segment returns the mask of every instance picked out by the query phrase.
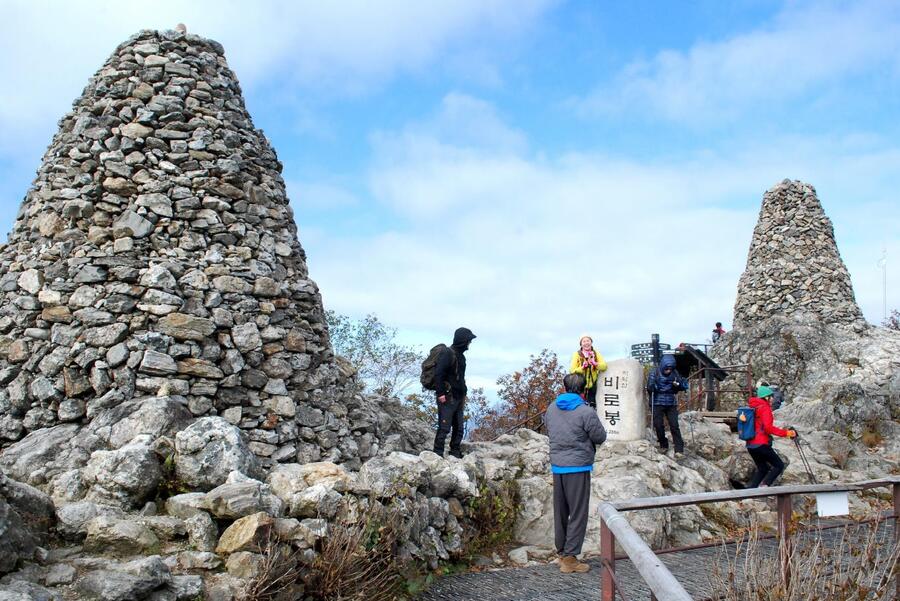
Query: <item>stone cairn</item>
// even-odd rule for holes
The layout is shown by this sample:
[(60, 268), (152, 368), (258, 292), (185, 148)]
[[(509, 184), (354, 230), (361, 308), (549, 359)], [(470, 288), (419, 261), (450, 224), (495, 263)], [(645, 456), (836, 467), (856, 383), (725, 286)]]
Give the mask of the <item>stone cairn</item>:
[(849, 274), (841, 258), (835, 241), (832, 223), (824, 212), (812, 185), (785, 179), (764, 194), (761, 211), (753, 236), (744, 273), (740, 278), (734, 312), (734, 328), (745, 328), (775, 315), (813, 314), (825, 323), (854, 325), (865, 322), (855, 299)]
[(70, 113), (64, 116), (23, 203), (7, 244), (0, 253), (0, 448), (34, 430), (62, 423), (86, 423), (99, 411), (136, 398), (162, 396), (181, 399), (193, 416), (219, 415), (246, 432), (251, 450), (265, 462), (326, 460), (358, 463), (378, 450), (371, 416), (344, 384), (331, 349), (319, 291), (309, 276), (276, 154), (248, 115), (237, 80), (219, 43), (179, 31), (142, 31), (123, 43), (91, 79)]

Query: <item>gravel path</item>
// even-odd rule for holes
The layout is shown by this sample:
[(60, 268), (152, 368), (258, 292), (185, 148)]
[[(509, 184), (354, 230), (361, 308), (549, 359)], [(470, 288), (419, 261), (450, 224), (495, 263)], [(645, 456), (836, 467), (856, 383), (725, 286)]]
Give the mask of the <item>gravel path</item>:
[[(420, 601), (580, 601), (600, 598), (600, 559), (588, 560), (592, 570), (586, 574), (561, 574), (556, 563), (519, 568), (508, 568), (487, 572), (454, 575), (440, 579), (428, 590), (416, 599)], [(724, 560), (723, 550), (719, 548), (708, 548), (659, 555), (662, 560), (694, 599), (702, 599), (710, 595), (709, 576), (711, 565)], [(629, 560), (618, 560), (616, 564), (616, 577), (628, 601), (649, 599), (650, 592)], [(823, 539), (836, 544), (840, 539), (842, 529), (822, 531)], [(776, 540), (760, 541), (767, 553), (775, 554)], [(879, 533), (885, 540), (893, 535), (893, 526), (887, 525), (881, 528)]]

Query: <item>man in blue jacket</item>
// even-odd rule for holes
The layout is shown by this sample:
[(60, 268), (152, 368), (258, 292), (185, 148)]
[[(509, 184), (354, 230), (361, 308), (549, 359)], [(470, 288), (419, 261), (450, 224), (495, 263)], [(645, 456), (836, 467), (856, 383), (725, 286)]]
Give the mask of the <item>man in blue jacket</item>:
[(546, 410), (544, 418), (549, 438), (551, 471), (553, 475), (555, 544), (559, 557), (560, 572), (565, 573), (583, 573), (589, 571), (589, 564), (578, 562), (576, 555), (581, 553), (586, 531), (590, 494), (590, 479), (596, 448), (606, 440), (606, 432), (595, 410), (586, 405), (583, 398), (586, 383), (584, 376), (577, 374), (568, 374), (563, 381), (566, 392), (560, 395)]
[(663, 355), (657, 368), (651, 371), (648, 379), (647, 390), (650, 396), (652, 411), (652, 420), (660, 449), (665, 454), (668, 450), (668, 442), (665, 431), (664, 419), (668, 421), (672, 435), (676, 457), (683, 457), (684, 443), (679, 427), (676, 394), (680, 391), (685, 390), (689, 387), (686, 379), (680, 376), (675, 368), (676, 363), (674, 355)]

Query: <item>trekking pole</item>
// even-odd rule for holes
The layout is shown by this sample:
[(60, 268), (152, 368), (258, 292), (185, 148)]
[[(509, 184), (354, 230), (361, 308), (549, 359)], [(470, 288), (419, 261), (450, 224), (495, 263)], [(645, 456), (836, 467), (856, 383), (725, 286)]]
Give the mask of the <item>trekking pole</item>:
[(697, 414), (696, 411), (689, 421), (689, 423), (691, 431), (692, 447), (693, 447), (694, 451), (696, 451), (696, 444), (694, 432), (694, 426), (693, 426), (695, 418)]
[[(806, 472), (809, 480), (811, 484), (818, 484), (818, 483), (812, 471), (801, 444), (799, 433), (793, 439)], [(791, 428), (796, 433), (796, 429)]]

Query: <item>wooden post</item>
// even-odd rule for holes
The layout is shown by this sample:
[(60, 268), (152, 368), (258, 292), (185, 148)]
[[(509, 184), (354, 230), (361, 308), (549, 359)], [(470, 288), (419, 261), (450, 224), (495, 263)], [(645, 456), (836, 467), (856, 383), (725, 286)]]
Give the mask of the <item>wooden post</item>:
[(615, 538), (604, 519), (601, 519), (600, 547), (601, 561), (601, 601), (614, 601), (616, 592), (613, 577), (615, 570)]
[(789, 588), (791, 576), (790, 569), (790, 563), (792, 547), (790, 528), (792, 517), (792, 495), (788, 494), (781, 494), (776, 496), (777, 518), (777, 533), (779, 541), (779, 557), (785, 591)]
[(709, 411), (715, 411), (717, 408), (717, 402), (714, 386), (713, 376), (711, 371), (708, 367), (704, 368), (705, 374), (705, 380), (707, 393), (706, 394), (706, 409)]
[[(894, 541), (895, 545), (900, 545), (900, 484), (894, 482), (893, 487), (894, 528)], [(900, 600), (900, 572), (896, 575), (895, 599)]]

